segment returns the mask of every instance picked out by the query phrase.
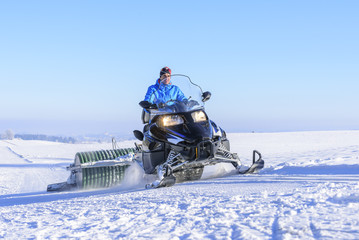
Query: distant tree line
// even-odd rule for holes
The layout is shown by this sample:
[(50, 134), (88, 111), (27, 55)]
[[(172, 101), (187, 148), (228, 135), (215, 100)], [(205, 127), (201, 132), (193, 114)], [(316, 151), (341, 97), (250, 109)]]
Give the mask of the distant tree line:
[(0, 139), (5, 139), (10, 140), (14, 139), (14, 134), (12, 130), (9, 129), (7, 130), (2, 134), (0, 135)]
[(76, 141), (74, 138), (70, 137), (52, 136), (45, 135), (41, 134), (15, 134), (15, 136), (13, 137), (25, 140), (39, 140), (56, 142), (71, 143), (75, 143)]
[(116, 137), (116, 134), (107, 134), (109, 133), (101, 134), (91, 134), (72, 137), (51, 136), (43, 134), (14, 134), (14, 133), (10, 128), (2, 133), (0, 131), (0, 139), (8, 140), (12, 140), (15, 138), (25, 140), (37, 140), (48, 141), (68, 143), (91, 142), (111, 142), (113, 137), (114, 137), (119, 141), (128, 140), (132, 140), (134, 139), (132, 133), (126, 135), (126, 134), (117, 135)]

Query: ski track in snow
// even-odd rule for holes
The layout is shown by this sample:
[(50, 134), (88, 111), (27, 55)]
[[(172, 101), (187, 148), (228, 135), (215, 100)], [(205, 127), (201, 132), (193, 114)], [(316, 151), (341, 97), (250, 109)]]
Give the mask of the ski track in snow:
[(33, 163), (31, 162), (33, 161), (29, 160), (20, 154), (16, 153), (12, 148), (8, 146), (7, 148), (8, 150), (19, 158), (23, 160), (27, 163)]
[[(325, 239), (359, 239), (359, 131), (337, 131), (333, 132), (314, 132), (250, 134), (229, 134), (232, 150), (238, 153), (244, 163), (249, 165), (252, 149), (260, 150), (266, 163), (261, 175), (235, 176), (229, 165), (221, 164), (206, 168), (202, 181), (179, 183), (170, 188), (144, 190), (143, 185), (150, 180), (143, 177), (143, 172), (135, 165), (129, 168), (134, 178), (126, 180), (126, 185), (108, 189), (54, 193), (46, 193), (46, 185), (51, 183), (65, 181), (69, 174), (64, 167), (72, 162), (76, 151), (97, 150), (111, 148), (109, 144), (64, 144), (35, 141), (0, 141), (0, 238), (11, 239), (56, 239), (60, 238), (81, 239)], [(131, 147), (133, 142), (129, 141), (120, 143), (121, 147)]]

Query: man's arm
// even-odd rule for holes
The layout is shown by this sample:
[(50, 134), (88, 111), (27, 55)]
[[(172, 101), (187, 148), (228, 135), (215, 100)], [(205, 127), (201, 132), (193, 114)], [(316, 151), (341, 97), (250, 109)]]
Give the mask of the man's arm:
[(148, 89), (144, 99), (144, 101), (149, 101), (147, 102), (153, 103), (153, 97), (152, 97), (155, 90), (156, 89), (152, 86), (151, 85)]
[(187, 99), (183, 93), (180, 89), (181, 88), (177, 87), (177, 99), (176, 100), (181, 102), (182, 101), (187, 100)]

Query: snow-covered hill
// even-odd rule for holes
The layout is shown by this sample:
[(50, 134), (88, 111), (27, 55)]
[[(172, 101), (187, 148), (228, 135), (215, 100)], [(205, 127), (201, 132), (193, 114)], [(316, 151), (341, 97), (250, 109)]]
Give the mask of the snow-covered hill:
[[(43, 239), (49, 238), (114, 239), (260, 239), (359, 239), (359, 131), (334, 131), (329, 132), (254, 133), (228, 134), (231, 144), (232, 151), (238, 153), (245, 165), (250, 165), (252, 149), (260, 150), (266, 163), (260, 175), (242, 176), (234, 175), (231, 166), (223, 164), (206, 168), (201, 181), (181, 183), (169, 188), (145, 190), (141, 169), (135, 166), (130, 169), (136, 178), (126, 180), (129, 185), (108, 189), (59, 193), (46, 193), (46, 184), (65, 181), (69, 174), (64, 168), (72, 162), (76, 152), (111, 148), (111, 144), (69, 144), (24, 140), (0, 141), (0, 238), (11, 239), (24, 239), (28, 238)], [(129, 141), (118, 144), (122, 147), (132, 147), (134, 142)]]

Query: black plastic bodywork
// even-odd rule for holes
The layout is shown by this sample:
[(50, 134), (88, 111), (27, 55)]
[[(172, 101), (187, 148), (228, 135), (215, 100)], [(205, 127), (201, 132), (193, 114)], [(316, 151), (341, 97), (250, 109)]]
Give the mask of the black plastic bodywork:
[[(207, 114), (206, 117), (207, 121), (195, 122), (192, 117), (192, 113), (196, 111), (201, 111), (205, 114), (204, 109), (196, 110), (188, 112), (178, 112), (171, 114), (166, 114), (166, 116), (173, 115), (177, 115), (183, 118), (183, 123), (178, 125), (168, 127), (164, 127), (159, 124), (160, 119), (163, 115), (155, 115), (144, 128), (143, 149), (142, 153), (143, 167), (146, 174), (151, 174), (155, 172), (156, 166), (165, 162), (170, 151), (173, 150), (181, 154), (184, 159), (190, 161), (202, 160), (214, 157), (220, 143), (224, 144), (229, 150), (229, 142), (225, 137), (224, 131), (218, 127), (215, 123), (209, 120)], [(146, 109), (144, 111), (150, 111), (150, 109)]]

